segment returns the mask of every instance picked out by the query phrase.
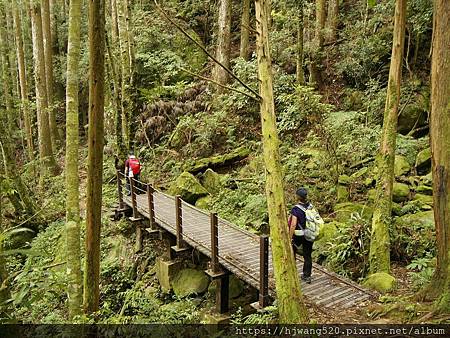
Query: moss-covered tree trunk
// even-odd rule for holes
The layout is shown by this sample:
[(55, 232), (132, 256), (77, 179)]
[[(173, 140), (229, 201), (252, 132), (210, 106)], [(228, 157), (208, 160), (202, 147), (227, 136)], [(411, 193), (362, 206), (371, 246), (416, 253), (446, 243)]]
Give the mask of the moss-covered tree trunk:
[(303, 301), (297, 269), (289, 235), (286, 214), (286, 208), (284, 196), (283, 178), (279, 148), (279, 140), (277, 132), (274, 106), (272, 70), (269, 41), (269, 30), (268, 23), (271, 11), (270, 1), (265, 0), (255, 0), (257, 35), (258, 70), (260, 85), (260, 108), (266, 177), (266, 188), (273, 262), (276, 285), (277, 298), (280, 317), (280, 323), (305, 323), (308, 319), (307, 311)]
[(70, 0), (69, 11), (68, 44), (67, 61), (67, 71), (66, 76), (67, 80), (66, 93), (66, 190), (67, 194), (66, 205), (66, 237), (67, 249), (66, 254), (67, 264), (68, 286), (69, 317), (71, 318), (81, 313), (82, 297), (82, 283), (80, 255), (80, 225), (79, 192), (78, 156), (79, 144), (79, 121), (78, 102), (79, 74), (80, 44), (80, 33), (82, 0)]
[(123, 142), (127, 152), (130, 147), (130, 126), (131, 114), (130, 110), (132, 106), (131, 103), (131, 74), (130, 61), (129, 34), (126, 20), (127, 14), (127, 0), (117, 0), (118, 21), (120, 53), (121, 75), (122, 80), (121, 85), (122, 107), (122, 126)]
[(297, 83), (301, 85), (305, 84), (303, 65), (304, 57), (304, 36), (303, 32), (304, 28), (303, 0), (300, 0), (298, 5), (299, 7), (298, 11), (299, 11), (298, 15), (297, 32), (297, 40), (296, 71), (296, 75)]
[(34, 72), (36, 92), (36, 100), (38, 123), (38, 132), (39, 148), (41, 175), (41, 179), (49, 173), (53, 174), (57, 174), (57, 167), (53, 152), (49, 124), (48, 107), (46, 83), (44, 49), (42, 27), (42, 22), (40, 4), (34, 0), (30, 0), (33, 43)]
[(426, 292), (429, 298), (439, 297), (436, 303), (438, 312), (450, 313), (450, 189), (450, 33), (450, 2), (446, 0), (435, 0), (434, 5), (434, 21), (432, 55), (431, 84), (431, 110), (430, 121), (432, 164), (434, 212), (436, 231), (437, 253), (437, 266), (431, 282)]
[(100, 242), (102, 195), (104, 124), (104, 67), (105, 45), (105, 0), (89, 0), (89, 117), (88, 140), (88, 165), (87, 188), (86, 217), (86, 253), (84, 283), (83, 304), (85, 313), (91, 313), (98, 310), (99, 300)]
[(57, 142), (59, 139), (58, 128), (56, 122), (56, 115), (55, 110), (53, 106), (53, 94), (54, 90), (53, 81), (53, 50), (52, 41), (50, 13), (50, 7), (49, 0), (41, 0), (42, 5), (41, 9), (42, 15), (42, 27), (44, 43), (44, 48), (46, 84), (48, 107), (49, 124), (51, 136), (53, 150), (56, 151), (57, 147)]
[(250, 30), (249, 32), (250, 24), (250, 6), (251, 0), (243, 0), (242, 3), (241, 29), (240, 32), (240, 55), (243, 59), (248, 60), (250, 55), (249, 50), (249, 44)]
[(389, 229), (391, 218), (392, 194), (394, 175), (394, 165), (400, 96), (402, 61), (404, 45), (406, 14), (406, 0), (397, 0), (395, 8), (394, 27), (392, 53), (389, 76), (380, 148), (376, 161), (378, 170), (376, 188), (376, 195), (372, 226), (369, 259), (371, 273), (384, 272), (389, 273), (390, 269), (390, 244)]
[[(229, 69), (230, 63), (231, 32), (231, 9), (232, 5), (231, 0), (220, 0), (219, 7), (218, 32), (217, 44), (216, 53), (216, 59), (225, 66)], [(224, 85), (228, 82), (229, 78), (228, 72), (223, 69), (220, 65), (216, 64), (214, 70), (214, 79), (221, 84)], [(219, 92), (222, 90), (221, 87), (217, 87)]]
[(327, 23), (328, 33), (327, 39), (331, 42), (336, 41), (337, 37), (337, 29), (339, 21), (339, 0), (329, 0), (328, 5)]
[(321, 76), (320, 70), (317, 68), (321, 65), (322, 59), (322, 54), (324, 39), (324, 30), (326, 19), (326, 0), (316, 0), (316, 12), (315, 29), (315, 33), (313, 46), (313, 51), (311, 52), (310, 73), (310, 77), (309, 82), (314, 85), (320, 87), (322, 81)]
[(30, 109), (28, 97), (28, 88), (26, 71), (25, 62), (24, 47), (22, 35), (22, 23), (19, 6), (16, 0), (14, 0), (13, 7), (13, 11), (16, 45), (17, 61), (19, 80), (20, 86), (21, 106), (23, 114), (26, 141), (27, 145), (28, 157), (29, 161), (34, 161), (34, 150)]

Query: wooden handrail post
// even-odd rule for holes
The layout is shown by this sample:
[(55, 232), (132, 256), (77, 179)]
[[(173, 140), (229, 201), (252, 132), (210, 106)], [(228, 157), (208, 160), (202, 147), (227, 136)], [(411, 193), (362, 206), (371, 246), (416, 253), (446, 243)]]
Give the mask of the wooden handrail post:
[(122, 186), (122, 181), (120, 169), (116, 171), (117, 178), (118, 200), (119, 198), (119, 208), (121, 211), (124, 207), (123, 197)]
[(176, 219), (176, 245), (177, 249), (180, 249), (184, 247), (183, 241), (182, 226), (182, 209), (181, 196), (177, 195), (175, 198)]
[(219, 273), (220, 271), (218, 259), (218, 250), (219, 252), (218, 243), (218, 221), (217, 214), (214, 212), (210, 213), (211, 236), (211, 269), (213, 273)]
[(153, 196), (154, 192), (154, 188), (149, 184), (148, 183), (147, 188), (148, 205), (149, 211), (149, 218), (150, 228), (151, 230), (155, 230), (156, 228), (155, 220), (154, 207), (154, 200)]
[(260, 272), (259, 295), (259, 304), (261, 308), (268, 306), (269, 301), (268, 288), (268, 270), (269, 248), (269, 239), (267, 235), (260, 235)]
[(130, 184), (131, 196), (132, 204), (133, 218), (136, 219), (138, 218), (137, 205), (136, 200), (135, 185), (134, 181), (135, 181), (133, 177), (130, 177), (129, 180), (130, 180)]

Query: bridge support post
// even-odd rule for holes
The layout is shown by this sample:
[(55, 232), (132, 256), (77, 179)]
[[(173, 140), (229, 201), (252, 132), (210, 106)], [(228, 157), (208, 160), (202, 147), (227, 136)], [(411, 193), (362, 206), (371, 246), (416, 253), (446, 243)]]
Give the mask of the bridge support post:
[(148, 205), (149, 213), (149, 229), (147, 229), (147, 233), (154, 234), (160, 232), (158, 231), (155, 219), (154, 198), (154, 188), (149, 184), (148, 183), (147, 188)]
[(130, 220), (135, 224), (136, 228), (136, 239), (135, 252), (139, 252), (142, 248), (142, 232), (141, 223), (142, 219), (138, 214), (136, 198), (135, 181), (131, 176), (130, 181), (131, 200), (132, 202), (132, 217), (130, 217)]
[(181, 196), (177, 195), (176, 197), (175, 195), (175, 201), (176, 223), (176, 245), (171, 247), (174, 253), (174, 256), (178, 253), (185, 251), (190, 249), (185, 245), (185, 244), (183, 240), (182, 219), (182, 207)]
[(123, 210), (124, 208), (123, 196), (122, 187), (122, 181), (120, 169), (116, 171), (117, 181), (118, 196), (119, 202), (119, 210)]
[(218, 219), (216, 213), (210, 213), (211, 235), (211, 257), (210, 268), (206, 272), (216, 283), (216, 309), (218, 313), (223, 314), (229, 312), (229, 276), (228, 272), (222, 270), (219, 264), (218, 258), (219, 254), (218, 237)]
[(269, 305), (268, 284), (268, 269), (269, 247), (269, 239), (267, 235), (261, 235), (260, 238), (260, 276), (259, 299), (259, 307), (263, 308)]

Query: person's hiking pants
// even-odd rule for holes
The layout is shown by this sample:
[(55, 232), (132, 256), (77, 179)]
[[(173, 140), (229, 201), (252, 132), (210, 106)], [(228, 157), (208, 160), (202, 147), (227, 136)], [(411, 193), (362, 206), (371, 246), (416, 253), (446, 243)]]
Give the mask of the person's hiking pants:
[(302, 255), (304, 259), (303, 270), (303, 277), (308, 278), (306, 277), (311, 277), (312, 269), (312, 255), (311, 257), (312, 252), (313, 242), (308, 241), (303, 237), (305, 236), (295, 236), (294, 234), (294, 241), (293, 239), (294, 249), (294, 253), (296, 253), (296, 249), (297, 251), (300, 246), (302, 247)]

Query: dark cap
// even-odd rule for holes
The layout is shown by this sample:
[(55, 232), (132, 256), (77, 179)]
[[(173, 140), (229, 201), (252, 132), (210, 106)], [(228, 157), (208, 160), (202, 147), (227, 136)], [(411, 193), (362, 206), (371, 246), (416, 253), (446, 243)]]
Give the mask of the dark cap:
[(303, 187), (299, 188), (296, 192), (296, 196), (297, 195), (302, 198), (305, 199), (307, 198), (308, 194), (307, 190), (304, 188)]

